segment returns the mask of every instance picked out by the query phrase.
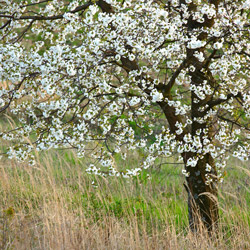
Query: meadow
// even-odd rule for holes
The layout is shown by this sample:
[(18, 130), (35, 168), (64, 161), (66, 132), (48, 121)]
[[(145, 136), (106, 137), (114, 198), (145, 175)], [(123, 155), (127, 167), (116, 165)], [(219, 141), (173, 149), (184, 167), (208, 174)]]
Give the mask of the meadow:
[[(208, 237), (205, 232), (196, 235), (190, 232), (188, 227), (187, 204), (187, 195), (183, 185), (185, 180), (181, 172), (181, 166), (176, 164), (174, 158), (167, 164), (157, 166), (144, 172), (139, 176), (127, 179), (116, 177), (108, 177), (94, 176), (85, 172), (89, 159), (78, 159), (73, 150), (52, 150), (42, 153), (35, 152), (37, 163), (33, 168), (26, 163), (21, 163), (1, 157), (0, 165), (0, 249), (120, 249), (250, 249), (250, 172), (249, 163), (243, 163), (232, 159), (227, 169), (224, 182), (219, 188), (220, 221), (218, 231), (214, 236)], [(135, 151), (128, 159), (125, 167), (138, 167), (138, 152)], [(123, 163), (117, 158), (118, 165)], [(5, 144), (1, 144), (2, 149)]]

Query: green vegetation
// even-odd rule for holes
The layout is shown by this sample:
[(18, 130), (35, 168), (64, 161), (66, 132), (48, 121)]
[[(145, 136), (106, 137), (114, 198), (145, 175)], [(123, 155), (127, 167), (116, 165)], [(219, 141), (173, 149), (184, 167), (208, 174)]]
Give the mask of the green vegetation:
[[(112, 177), (105, 177), (89, 175), (85, 171), (90, 161), (89, 159), (78, 159), (73, 150), (52, 150), (48, 152), (34, 152), (38, 164), (32, 168), (27, 164), (1, 158), (0, 163), (0, 221), (0, 249), (141, 249), (220, 249), (250, 249), (250, 243), (249, 236), (250, 232), (250, 170), (248, 165), (232, 159), (225, 173), (225, 181), (220, 187), (219, 195), (220, 215), (220, 221), (217, 235), (211, 239), (202, 233), (198, 235), (194, 235), (189, 231), (187, 213), (187, 195), (183, 186), (184, 177), (181, 173), (182, 165), (177, 164), (174, 158), (170, 159), (165, 163), (159, 160), (154, 168), (143, 171), (139, 176), (128, 179)], [(138, 167), (142, 152), (138, 150), (133, 152), (124, 163), (119, 153), (114, 157), (120, 170)], [(16, 121), (9, 117), (1, 120), (2, 127), (11, 127)], [(2, 143), (0, 147), (5, 148), (7, 144)]]
[[(106, 178), (89, 175), (84, 171), (89, 160), (79, 160), (72, 151), (66, 150), (64, 151), (52, 151), (36, 155), (38, 163), (34, 168), (13, 161), (2, 159), (0, 165), (0, 213), (0, 240), (2, 249), (126, 249), (175, 249), (192, 247), (192, 249), (230, 249), (249, 249), (250, 243), (248, 236), (250, 232), (250, 192), (249, 188), (250, 176), (246, 165), (239, 169), (239, 162), (232, 162), (224, 183), (220, 189), (220, 211), (221, 219), (219, 231), (216, 239), (206, 239), (201, 236), (194, 236), (189, 232), (188, 227), (186, 196), (183, 186), (184, 179), (178, 165), (170, 164), (159, 166), (131, 179), (123, 179), (111, 177)], [(136, 167), (138, 155), (136, 151), (129, 159), (128, 165)]]

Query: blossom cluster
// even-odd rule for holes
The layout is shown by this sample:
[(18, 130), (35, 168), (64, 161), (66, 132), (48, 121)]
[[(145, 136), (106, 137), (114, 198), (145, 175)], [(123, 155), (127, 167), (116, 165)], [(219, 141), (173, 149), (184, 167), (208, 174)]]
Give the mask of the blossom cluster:
[[(114, 154), (122, 154), (126, 160), (126, 153), (137, 148), (143, 149), (143, 159), (141, 165), (124, 173), (124, 177), (136, 175), (143, 169), (153, 166), (157, 157), (169, 157), (176, 153), (182, 155), (187, 168), (182, 172), (188, 177), (188, 169), (196, 167), (200, 159), (209, 154), (215, 160), (218, 171), (224, 168), (219, 165), (226, 159), (229, 152), (241, 160), (248, 160), (250, 152), (249, 136), (250, 98), (249, 80), (250, 70), (250, 30), (249, 13), (245, 10), (249, 5), (249, 0), (225, 2), (216, 6), (209, 1), (187, 0), (183, 4), (176, 0), (171, 0), (166, 6), (159, 1), (117, 1), (113, 0), (93, 1), (73, 0), (68, 4), (58, 0), (47, 1), (46, 4), (37, 4), (37, 1), (19, 1), (5, 0), (0, 3), (0, 82), (8, 84), (0, 90), (0, 112), (4, 112), (7, 108), (19, 119), (18, 129), (0, 131), (0, 138), (13, 141), (14, 145), (7, 152), (10, 158), (14, 156), (20, 160), (30, 159), (33, 163), (32, 149), (41, 150), (62, 147), (70, 147), (75, 149), (80, 157), (88, 155), (100, 165), (89, 165), (88, 171), (100, 175), (103, 168), (113, 175), (120, 175), (112, 158)], [(164, 115), (168, 122), (161, 123), (162, 129), (155, 129), (158, 118)], [(212, 167), (208, 164), (206, 168), (208, 184), (212, 180), (209, 174)], [(36, 14), (31, 14), (32, 4), (36, 5)], [(36, 138), (29, 144), (25, 139), (29, 137)], [(196, 24), (192, 29), (188, 26), (192, 20)], [(191, 3), (196, 5), (195, 10), (188, 7)], [(212, 18), (213, 25), (207, 25)]]

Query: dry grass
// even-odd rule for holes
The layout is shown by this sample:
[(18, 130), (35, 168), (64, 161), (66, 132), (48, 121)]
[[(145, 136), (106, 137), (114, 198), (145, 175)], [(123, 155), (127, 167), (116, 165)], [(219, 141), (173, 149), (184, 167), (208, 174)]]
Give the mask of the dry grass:
[[(95, 179), (84, 172), (84, 163), (77, 160), (73, 154), (68, 155), (49, 152), (40, 158), (41, 163), (32, 168), (12, 161), (3, 160), (0, 164), (0, 211), (1, 215), (0, 224), (0, 249), (116, 249), (250, 249), (249, 208), (249, 188), (243, 183), (249, 180), (250, 175), (237, 171), (239, 179), (235, 176), (227, 181), (220, 194), (221, 214), (221, 221), (217, 235), (210, 239), (204, 234), (194, 235), (188, 231), (187, 225), (186, 196), (181, 185), (182, 181), (181, 176), (163, 176), (163, 182), (158, 181), (162, 176), (161, 172), (154, 174), (152, 180), (141, 179), (124, 181), (117, 179)], [(91, 185), (94, 179), (96, 185)]]
[[(210, 238), (204, 232), (198, 235), (190, 233), (188, 227), (186, 196), (183, 186), (183, 177), (179, 168), (171, 165), (152, 171), (151, 175), (152, 179), (146, 177), (147, 173), (134, 179), (124, 180), (117, 178), (98, 178), (85, 173), (87, 159), (80, 161), (73, 152), (67, 151), (62, 152), (50, 151), (36, 156), (38, 164), (34, 167), (1, 158), (0, 166), (0, 249), (93, 249), (206, 249), (250, 249), (250, 187), (250, 173), (249, 166), (232, 161), (224, 184), (220, 189), (220, 224), (217, 234)], [(138, 166), (138, 156), (135, 151), (127, 162), (125, 166)], [(119, 165), (123, 164), (117, 159)]]

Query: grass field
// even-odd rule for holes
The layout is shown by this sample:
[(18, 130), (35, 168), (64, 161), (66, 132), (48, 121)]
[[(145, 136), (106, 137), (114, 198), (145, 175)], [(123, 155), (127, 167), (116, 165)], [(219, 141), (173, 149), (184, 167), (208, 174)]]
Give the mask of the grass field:
[[(220, 187), (219, 195), (220, 213), (220, 224), (217, 235), (209, 239), (206, 234), (194, 235), (189, 232), (187, 213), (187, 196), (183, 186), (184, 178), (182, 174), (180, 165), (170, 164), (143, 172), (140, 176), (129, 179), (110, 177), (106, 178), (89, 175), (85, 171), (88, 162), (77, 158), (73, 151), (68, 150), (54, 151), (36, 154), (37, 165), (33, 167), (10, 160), (2, 158), (0, 164), (0, 249), (99, 249), (218, 249), (250, 249), (250, 170), (249, 163), (243, 163), (232, 160), (227, 168), (227, 172), (224, 183)], [(128, 159), (125, 166), (138, 167), (138, 152), (134, 152)], [(124, 165), (118, 159), (118, 165)], [(3, 142), (0, 147), (4, 147)]]
[[(187, 206), (186, 202), (187, 198), (183, 186), (184, 179), (179, 168), (171, 164), (156, 170), (149, 171), (151, 178), (147, 178), (147, 173), (133, 179), (105, 178), (90, 176), (85, 172), (86, 162), (78, 160), (74, 153), (69, 151), (50, 151), (39, 156), (39, 163), (34, 167), (2, 159), (0, 165), (0, 209), (1, 213), (0, 226), (0, 249), (250, 249), (250, 192), (249, 188), (250, 178), (249, 172), (239, 168), (239, 162), (232, 162), (224, 183), (221, 187), (219, 196), (221, 220), (218, 235), (208, 241), (206, 235), (193, 236), (188, 229)], [(136, 154), (129, 159), (136, 165)]]

